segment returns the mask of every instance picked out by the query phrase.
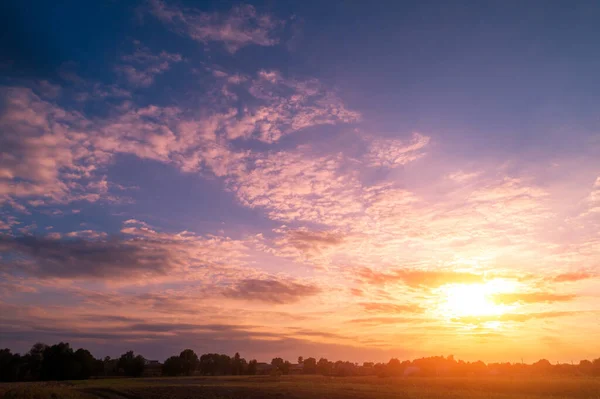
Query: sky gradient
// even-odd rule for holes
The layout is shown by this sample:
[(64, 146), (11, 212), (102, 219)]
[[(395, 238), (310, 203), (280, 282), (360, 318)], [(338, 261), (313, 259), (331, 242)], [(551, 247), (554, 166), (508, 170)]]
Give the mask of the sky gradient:
[(454, 354), (459, 359), (493, 361), (572, 361), (598, 357), (600, 328), (600, 51), (600, 4), (594, 1), (466, 2), (192, 2), (154, 0), (137, 2), (9, 2), (1, 6), (0, 117), (0, 346), (23, 352), (34, 343), (66, 341), (89, 348), (95, 356), (118, 355), (129, 348), (159, 361), (188, 347), (199, 353), (219, 352), (267, 361), (276, 355), (292, 360), (298, 356), (361, 361)]

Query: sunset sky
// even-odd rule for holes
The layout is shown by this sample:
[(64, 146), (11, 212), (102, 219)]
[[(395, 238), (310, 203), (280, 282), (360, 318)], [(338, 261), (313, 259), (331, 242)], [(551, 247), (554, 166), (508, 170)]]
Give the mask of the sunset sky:
[(300, 355), (362, 362), (452, 354), (459, 359), (493, 361), (576, 361), (600, 357), (600, 148), (600, 3), (593, 1), (380, 1), (270, 1), (249, 3), (162, 1), (26, 1), (0, 5), (0, 329), (0, 346), (24, 353), (37, 340), (50, 344), (63, 341), (90, 349), (95, 356), (117, 356), (130, 349), (159, 361), (188, 347), (199, 353), (218, 352), (266, 361), (278, 356), (294, 361)]

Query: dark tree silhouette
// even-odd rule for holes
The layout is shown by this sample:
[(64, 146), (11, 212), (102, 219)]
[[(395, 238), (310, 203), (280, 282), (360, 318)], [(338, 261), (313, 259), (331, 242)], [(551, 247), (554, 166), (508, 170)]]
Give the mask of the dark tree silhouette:
[(44, 352), (48, 346), (42, 343), (35, 343), (25, 357), (27, 358), (26, 362), (27, 362), (26, 366), (29, 379), (33, 380), (37, 380), (41, 379), (42, 368), (42, 364), (44, 359)]
[(76, 378), (79, 379), (88, 379), (93, 375), (96, 370), (96, 360), (88, 350), (82, 349), (78, 349), (74, 354), (75, 361), (78, 364), (77, 369), (78, 370)]
[(145, 359), (140, 355), (135, 355), (133, 351), (128, 351), (120, 357), (117, 363), (117, 368), (122, 371), (124, 375), (132, 377), (140, 377), (144, 371), (145, 365)]
[(177, 376), (181, 375), (185, 373), (184, 368), (184, 360), (179, 356), (171, 356), (166, 360), (162, 366), (162, 374), (168, 376)]
[(192, 375), (199, 366), (199, 359), (197, 355), (193, 350), (189, 349), (185, 349), (185, 350), (181, 352), (179, 356), (182, 361), (183, 373), (187, 375)]
[[(299, 358), (306, 374), (319, 374), (331, 376), (377, 375), (382, 377), (389, 376), (438, 376), (459, 377), (463, 376), (480, 377), (493, 375), (514, 376), (544, 375), (551, 376), (600, 376), (600, 358), (593, 360), (582, 360), (577, 364), (552, 364), (547, 359), (542, 359), (532, 364), (516, 363), (493, 363), (487, 364), (481, 361), (469, 362), (457, 360), (451, 355), (446, 357), (438, 356), (402, 361), (394, 358), (386, 363), (378, 363), (366, 362), (361, 365), (345, 361), (332, 362), (322, 357), (318, 362), (313, 358)], [(90, 352), (83, 348), (74, 351), (68, 343), (61, 342), (50, 347), (37, 342), (24, 356), (14, 353), (9, 349), (0, 349), (0, 382), (23, 381), (85, 379), (94, 376), (112, 376), (117, 375), (137, 377), (143, 374), (146, 362), (143, 357), (130, 351), (115, 359), (107, 357), (102, 360), (94, 358)], [(259, 367), (259, 363), (254, 359), (248, 362), (237, 353), (232, 357), (222, 354), (212, 353), (204, 354), (199, 358), (192, 349), (185, 349), (179, 355), (168, 358), (162, 366), (162, 374), (167, 375), (192, 375), (196, 370), (203, 375), (251, 375), (269, 371), (264, 367)], [(286, 374), (291, 371), (291, 363), (277, 356), (271, 362), (277, 373)]]
[(316, 359), (312, 357), (308, 357), (310, 358), (304, 359), (303, 364), (304, 365), (303, 370), (304, 374), (316, 374), (317, 371), (316, 366)]
[(19, 381), (21, 375), (20, 371), (21, 363), (21, 358), (19, 354), (12, 354), (10, 349), (2, 349), (0, 352), (0, 381), (5, 382)]
[(248, 361), (247, 374), (250, 375), (255, 375), (257, 372), (257, 363), (258, 363), (256, 359), (255, 359)]
[(43, 361), (41, 371), (41, 379), (46, 380), (64, 380), (77, 378), (80, 373), (82, 367), (78, 362), (72, 349), (68, 343), (61, 343), (47, 347), (45, 349), (43, 353)]
[(332, 363), (330, 362), (325, 358), (320, 358), (316, 365), (316, 371), (318, 374), (325, 375), (331, 375), (332, 373)]

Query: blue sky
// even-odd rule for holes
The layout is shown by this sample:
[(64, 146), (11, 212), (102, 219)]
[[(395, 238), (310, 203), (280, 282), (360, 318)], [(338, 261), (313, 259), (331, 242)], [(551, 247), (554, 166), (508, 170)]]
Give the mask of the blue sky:
[[(535, 360), (553, 349), (563, 358), (592, 356), (595, 344), (584, 338), (596, 332), (600, 212), (599, 27), (600, 5), (593, 1), (559, 2), (192, 2), (151, 0), (136, 2), (12, 2), (2, 5), (0, 77), (0, 276), (2, 280), (0, 339), (21, 352), (37, 341), (67, 340), (94, 348), (97, 357), (131, 348), (158, 359), (192, 345), (265, 359), (275, 356), (326, 356), (351, 360), (383, 360), (393, 356), (421, 356), (447, 350), (462, 358), (513, 360), (513, 353)], [(564, 335), (563, 329), (576, 321), (584, 327)]]

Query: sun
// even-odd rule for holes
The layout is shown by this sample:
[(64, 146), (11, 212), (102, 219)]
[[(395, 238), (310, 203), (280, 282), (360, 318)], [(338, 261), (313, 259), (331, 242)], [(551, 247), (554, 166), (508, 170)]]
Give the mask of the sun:
[(512, 291), (505, 280), (493, 280), (484, 283), (470, 284), (453, 284), (447, 285), (441, 288), (440, 296), (442, 301), (440, 308), (446, 316), (453, 317), (478, 316), (491, 316), (500, 315), (506, 312), (508, 306), (496, 304), (493, 300), (493, 295), (501, 292)]

